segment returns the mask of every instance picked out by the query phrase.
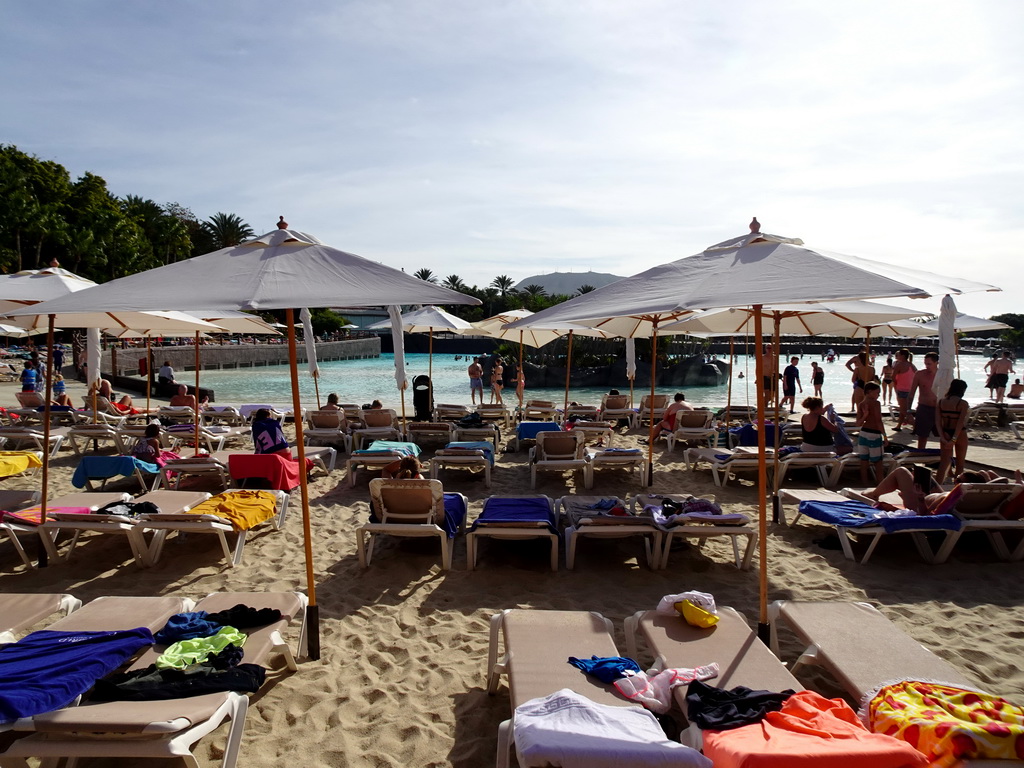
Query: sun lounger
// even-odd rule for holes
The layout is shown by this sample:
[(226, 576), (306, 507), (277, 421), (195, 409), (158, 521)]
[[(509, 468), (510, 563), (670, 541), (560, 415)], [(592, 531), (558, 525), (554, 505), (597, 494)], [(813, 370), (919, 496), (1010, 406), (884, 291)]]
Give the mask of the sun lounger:
[[(733, 449), (715, 448), (687, 448), (684, 454), (684, 459), (687, 469), (696, 469), (698, 462), (704, 462), (710, 465), (716, 486), (724, 487), (737, 472), (742, 470), (757, 472), (759, 463), (757, 448), (738, 447)], [(766, 466), (769, 472), (773, 470), (772, 449), (766, 449)]]
[(524, 406), (520, 414), (522, 421), (538, 421), (559, 422), (562, 415), (559, 409), (556, 408), (553, 401), (543, 400), (529, 400)]
[(491, 484), (491, 472), (494, 461), (494, 448), (491, 442), (451, 442), (444, 448), (437, 451), (430, 461), (430, 479), (437, 479), (441, 469), (460, 468), (483, 472), (485, 487), (489, 488)]
[(16, 511), (39, 503), (40, 491), (28, 491), (2, 490), (0, 494), (0, 534), (6, 535), (22, 561), (28, 568), (33, 569), (35, 565), (20, 541), (19, 534), (28, 534), (34, 536), (36, 532), (34, 526), (25, 524), (12, 519), (8, 519), (6, 513)]
[(157, 418), (163, 422), (170, 422), (178, 424), (187, 423), (195, 423), (197, 416), (196, 412), (191, 406), (164, 406), (159, 408), (156, 414)]
[(642, 396), (635, 423), (639, 426), (643, 426), (646, 423), (657, 422), (663, 419), (665, 410), (668, 406), (669, 402), (669, 396), (661, 394), (655, 394), (652, 398), (650, 394)]
[(646, 456), (639, 449), (631, 448), (609, 448), (586, 449), (586, 455), (588, 460), (589, 482), (586, 487), (593, 488), (595, 476), (598, 472), (609, 470), (624, 470), (631, 474), (636, 473), (641, 487), (646, 487), (648, 483), (647, 462)]
[(421, 440), (430, 440), (441, 441), (447, 444), (453, 440), (453, 428), (451, 424), (447, 422), (408, 422), (405, 426), (405, 439), (411, 442), (417, 443)]
[[(716, 515), (709, 513), (694, 513), (676, 517), (674, 521), (660, 526), (664, 533), (662, 557), (658, 568), (667, 568), (673, 538), (696, 539), (700, 548), (709, 537), (729, 537), (732, 545), (735, 565), (740, 570), (749, 570), (758, 535), (757, 529), (746, 515), (739, 514)], [(638, 514), (648, 507), (653, 506), (660, 510), (665, 499), (683, 503), (693, 497), (685, 494), (642, 494), (632, 497), (631, 503), (634, 514)], [(739, 538), (746, 538), (746, 546), (741, 558)], [(714, 496), (709, 499), (714, 502)]]
[(15, 392), (16, 399), (23, 408), (36, 408), (45, 405), (43, 399), (39, 393), (35, 392)]
[[(619, 695), (612, 685), (601, 683), (566, 663), (566, 657), (589, 658), (593, 656), (606, 657), (619, 655), (612, 634), (611, 622), (599, 614), (580, 611), (557, 611), (513, 609), (496, 614), (491, 618), (487, 671), (487, 691), (492, 695), (497, 692), (502, 675), (506, 677), (513, 717), (499, 725), (497, 759), (497, 768), (508, 768), (510, 751), (514, 745), (513, 727), (516, 708), (534, 699), (542, 698), (566, 687), (600, 704), (625, 707), (635, 706)], [(517, 749), (519, 765), (533, 765)], [(499, 656), (501, 647), (505, 652)]]
[(610, 447), (614, 445), (615, 430), (614, 432), (615, 424), (613, 422), (601, 421), (576, 421), (571, 428), (572, 431), (578, 431), (584, 435), (586, 440), (597, 440), (597, 445), (605, 447)]
[(307, 466), (301, 468), (296, 459), (277, 454), (230, 453), (228, 457), (228, 467), (231, 478), (238, 487), (245, 487), (249, 480), (256, 480), (270, 489), (290, 492), (301, 484), (302, 473), (310, 471), (313, 465), (312, 459), (307, 459)]
[(512, 442), (513, 451), (519, 451), (522, 441), (529, 440), (536, 440), (536, 436), (541, 432), (558, 431), (562, 428), (558, 423), (553, 421), (545, 422), (527, 422), (523, 421), (516, 425), (516, 432)]
[(315, 442), (331, 445), (341, 445), (346, 453), (351, 451), (352, 438), (344, 411), (340, 410), (317, 410), (307, 413), (307, 426), (303, 431), (303, 439), (307, 446)]
[(494, 451), (498, 451), (498, 442), (500, 438), (500, 431), (497, 425), (489, 423), (481, 426), (459, 426), (457, 423), (454, 427), (453, 436), (454, 441), (489, 441), (493, 443)]
[[(838, 486), (843, 474), (851, 470), (855, 470), (859, 473), (860, 465), (860, 460), (856, 453), (848, 453), (837, 457), (837, 463), (833, 469), (831, 475), (828, 480), (824, 485), (829, 488)], [(882, 459), (883, 472), (887, 475), (898, 465), (895, 454), (884, 453)]]
[(480, 537), (508, 539), (548, 538), (552, 547), (550, 561), (552, 571), (557, 571), (559, 542), (558, 517), (553, 500), (544, 495), (532, 496), (508, 497), (491, 496), (484, 500), (482, 512), (475, 520), (467, 535), (467, 549), (468, 569), (473, 570), (476, 566)]
[(346, 463), (350, 487), (356, 487), (356, 472), (358, 468), (362, 467), (370, 471), (383, 470), (386, 466), (407, 456), (420, 456), (420, 447), (414, 443), (376, 440), (366, 449), (354, 450)]
[(1010, 423), (1010, 427), (1012, 432), (1016, 438), (1020, 440), (1024, 440), (1024, 421), (1015, 421)]
[(217, 480), (220, 488), (226, 490), (230, 484), (230, 477), (228, 463), (230, 454), (226, 452), (218, 452), (218, 454), (190, 456), (167, 462), (160, 470), (160, 484), (165, 488), (178, 488), (182, 479), (187, 476), (212, 477)]
[(476, 407), (475, 412), (485, 421), (499, 423), (506, 429), (510, 428), (512, 423), (512, 413), (506, 405), (502, 404), (481, 404)]
[(354, 430), (352, 434), (352, 444), (357, 448), (362, 449), (364, 440), (376, 441), (381, 440), (397, 441), (401, 440), (401, 432), (395, 411), (390, 409), (371, 409), (363, 412), (363, 418), (364, 426)]
[(595, 406), (575, 404), (571, 404), (565, 409), (564, 418), (567, 420), (574, 419), (581, 419), (593, 421), (598, 419), (600, 412), (600, 406)]
[(50, 429), (49, 446), (45, 445), (46, 437), (41, 425), (23, 427), (19, 426), (0, 427), (0, 438), (6, 448), (8, 442), (13, 448), (25, 443), (34, 446), (35, 450), (44, 451), (49, 450), (50, 458), (55, 458), (68, 436), (68, 427)]
[(895, 460), (896, 466), (907, 466), (915, 464), (937, 466), (941, 461), (941, 454), (940, 450), (936, 448), (932, 449), (928, 448), (922, 449), (910, 448), (895, 455)]
[(774, 477), (774, 487), (777, 492), (790, 469), (809, 468), (816, 470), (820, 484), (826, 487), (830, 483), (840, 463), (838, 457), (832, 452), (790, 452), (781, 455), (778, 464), (778, 469)]
[[(183, 497), (180, 504), (185, 508), (178, 511), (143, 515), (139, 523), (142, 528), (156, 532), (147, 552), (147, 563), (154, 566), (162, 555), (166, 538), (172, 531), (182, 535), (189, 534), (205, 534), (217, 536), (229, 568), (241, 564), (249, 530), (264, 521), (271, 521), (274, 530), (282, 529), (287, 514), (289, 495), (282, 491), (228, 491), (211, 498), (190, 500)], [(234, 548), (229, 546), (227, 539), (229, 533), (237, 534)], [(163, 508), (158, 500), (153, 501)]]
[(108, 480), (114, 477), (133, 477), (139, 481), (142, 492), (156, 489), (160, 483), (160, 467), (128, 455), (117, 456), (83, 456), (80, 461), (72, 477), (72, 484), (77, 488), (85, 488), (90, 491), (94, 490), (92, 481), (101, 480), (100, 490), (104, 489)]
[(205, 425), (245, 426), (246, 421), (236, 406), (225, 405), (221, 406), (213, 405), (208, 405), (200, 410), (200, 416), (201, 422)]
[(601, 420), (617, 422), (622, 419), (628, 420), (629, 424), (631, 428), (636, 426), (637, 412), (630, 406), (629, 397), (625, 395), (611, 395), (607, 394), (602, 396), (602, 400), (599, 412), (599, 417)]
[(67, 428), (67, 438), (75, 454), (80, 455), (85, 452), (79, 443), (83, 443), (86, 450), (92, 444), (95, 450), (100, 443), (111, 443), (117, 453), (122, 454), (127, 450), (120, 436), (119, 427), (110, 424), (82, 422)]
[(772, 648), (778, 650), (778, 629), (780, 621), (788, 626), (806, 648), (792, 666), (794, 674), (803, 664), (812, 664), (826, 668), (841, 686), (856, 700), (883, 684), (897, 679), (930, 680), (974, 688), (975, 684), (968, 680), (956, 669), (906, 634), (875, 608), (867, 603), (796, 601), (781, 600), (770, 604), (769, 617), (772, 628)]
[(589, 496), (567, 495), (556, 500), (556, 510), (564, 519), (565, 526), (564, 530), (566, 565), (571, 571), (574, 567), (577, 543), (580, 537), (599, 538), (620, 538), (638, 536), (643, 538), (648, 567), (655, 569), (661, 567), (663, 539), (663, 532), (649, 515), (635, 515), (629, 511), (625, 500), (612, 496)]
[[(1024, 533), (1024, 519), (1006, 519), (1002, 514), (1003, 508), (1023, 493), (1022, 486), (1015, 484), (987, 483), (985, 484), (962, 484), (950, 494), (957, 492), (961, 494), (951, 510), (963, 523), (962, 534), (977, 531), (984, 532), (997, 556), (1002, 560), (1013, 562), (1024, 559), (1024, 537), (1019, 538), (1016, 546), (1012, 551), (1003, 534), (1010, 533)], [(951, 550), (957, 540), (948, 545)], [(940, 556), (949, 553), (941, 551)]]
[[(214, 453), (224, 450), (227, 445), (232, 444), (237, 446), (249, 443), (251, 436), (251, 428), (246, 426), (228, 426), (216, 425), (214, 426), (200, 426), (198, 431), (200, 443), (207, 453)], [(178, 423), (167, 428), (167, 432), (188, 448), (194, 448), (195, 444), (196, 427), (194, 423)]]
[(433, 417), (434, 421), (443, 421), (456, 422), (469, 415), (471, 411), (467, 406), (456, 404), (435, 403), (433, 411)]
[(695, 410), (693, 411), (677, 411), (675, 415), (675, 430), (665, 434), (669, 451), (673, 450), (678, 442), (702, 441), (707, 443), (709, 448), (713, 448), (719, 431), (714, 427), (715, 419), (714, 413), (709, 410)]
[[(17, 721), (15, 729), (34, 733), (17, 741), (5, 755), (19, 761), (29, 757), (175, 758), (192, 766), (199, 765), (191, 751), (194, 744), (226, 720), (231, 720), (221, 762), (222, 768), (233, 768), (237, 761), (249, 698), (242, 693), (225, 692), (185, 698), (156, 701), (132, 701), (92, 702)], [(295, 618), (301, 617), (300, 648), (305, 648), (305, 596), (293, 593), (215, 593), (199, 602), (195, 609), (211, 612), (228, 609), (239, 603), (256, 608), (272, 607), (281, 611), (281, 620), (267, 626), (245, 630), (244, 663), (264, 663), (271, 653), (282, 653), (291, 671), (296, 669), (294, 656), (281, 636), (282, 629)], [(158, 652), (151, 650), (144, 653), (131, 668), (144, 668), (155, 659)], [(174, 613), (193, 608), (190, 601)], [(121, 610), (145, 605), (121, 604)], [(116, 598), (120, 600), (154, 600), (150, 598)], [(160, 629), (169, 614), (153, 629)]]
[[(37, 505), (18, 511), (18, 517), (27, 521), (35, 520), (35, 528), (46, 550), (49, 560), (54, 563), (68, 560), (78, 542), (80, 533), (100, 529), (104, 533), (115, 533), (127, 536), (136, 563), (143, 564), (145, 544), (141, 540), (141, 529), (137, 529), (122, 517), (95, 514), (96, 510), (111, 503), (131, 500), (130, 494), (116, 492), (71, 493), (51, 500), (47, 503), (47, 517), (45, 523), (39, 524), (40, 509)], [(66, 552), (62, 557), (55, 542), (61, 530), (75, 531)]]
[[(842, 495), (824, 491), (805, 491), (785, 490), (780, 493), (780, 499), (799, 502), (799, 512), (791, 524), (795, 525), (801, 516), (806, 516), (833, 527), (837, 533), (845, 558), (859, 562), (851, 546), (858, 536), (870, 536), (871, 540), (859, 563), (866, 565), (884, 535), (909, 532), (922, 558), (927, 562), (935, 564), (944, 562), (960, 534), (964, 523), (952, 514), (924, 515), (902, 515), (882, 512), (863, 500), (850, 499), (850, 489), (843, 489)], [(932, 532), (943, 534), (943, 543), (933, 551), (925, 534)]]
[(54, 594), (38, 593), (28, 594), (8, 593), (0, 595), (0, 644), (16, 642), (17, 636), (52, 615), (59, 612), (67, 615), (81, 607), (81, 601), (68, 594)]
[(442, 485), (438, 480), (388, 480), (377, 478), (370, 481), (371, 521), (357, 530), (357, 547), (360, 567), (368, 567), (372, 559), (375, 536), (382, 534), (409, 537), (436, 537), (440, 540), (442, 553), (442, 570), (450, 570), (453, 551), (451, 540), (464, 528), (468, 507), (466, 498), (463, 494), (444, 493)]
[(528, 459), (531, 477), (531, 489), (536, 488), (537, 472), (544, 471), (562, 472), (580, 470), (583, 474), (583, 486), (589, 489), (591, 481), (590, 468), (586, 453), (584, 437), (581, 433), (554, 431), (546, 431), (535, 434), (536, 445), (530, 449)]
[[(140, 440), (146, 439), (146, 431), (149, 425), (145, 424), (126, 424), (118, 430), (123, 445), (130, 453)], [(162, 449), (176, 451), (181, 441), (166, 428), (161, 425), (158, 437)]]
[[(312, 461), (313, 465), (321, 468), (325, 474), (330, 474), (336, 467), (337, 449), (327, 446), (305, 446), (304, 455), (307, 461)], [(293, 459), (298, 460), (298, 450), (297, 446), (292, 446), (291, 451)]]

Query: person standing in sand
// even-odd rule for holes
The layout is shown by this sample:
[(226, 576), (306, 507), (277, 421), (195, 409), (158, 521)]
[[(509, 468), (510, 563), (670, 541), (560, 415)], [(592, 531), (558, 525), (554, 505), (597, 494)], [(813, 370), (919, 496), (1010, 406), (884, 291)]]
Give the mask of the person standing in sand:
[(963, 398), (967, 388), (967, 383), (959, 379), (953, 379), (944, 398), (938, 401), (939, 435), (941, 458), (936, 477), (938, 483), (943, 483), (952, 464), (955, 451), (956, 467), (954, 477), (963, 473), (968, 447), (968, 437), (966, 424), (968, 411), (968, 404)]
[(908, 349), (904, 348), (898, 351), (892, 369), (893, 378), (899, 415), (895, 431), (900, 432), (904, 423), (909, 421), (909, 398), (913, 379), (917, 369), (911, 362), (911, 354)]
[(916, 372), (913, 378), (909, 395), (907, 400), (908, 408), (912, 407), (916, 395), (918, 399), (918, 404), (915, 412), (913, 433), (918, 439), (918, 449), (924, 449), (930, 436), (937, 435), (936, 416), (937, 397), (932, 388), (935, 380), (939, 358), (938, 353), (930, 352), (925, 355), (924, 362), (925, 368)]
[(778, 390), (778, 357), (772, 353), (772, 345), (766, 343), (763, 348), (762, 386), (765, 393), (766, 405), (776, 401)]
[(503, 404), (502, 391), (504, 387), (503, 372), (503, 361), (501, 357), (495, 359), (491, 375), (492, 401), (498, 404)]
[(813, 396), (817, 398), (822, 398), (822, 389), (824, 381), (824, 369), (815, 362), (812, 361), (812, 374)]
[(868, 466), (873, 465), (876, 483), (881, 483), (885, 475), (883, 462), (884, 446), (887, 440), (879, 399), (881, 387), (877, 381), (868, 381), (863, 388), (863, 397), (858, 406), (856, 423), (860, 428), (856, 448), (859, 460), (862, 485), (866, 486), (868, 482)]
[(1003, 350), (1002, 355), (999, 359), (994, 358), (986, 364), (985, 370), (990, 371), (990, 375), (989, 384), (990, 388), (995, 390), (996, 397), (995, 399), (998, 404), (1004, 401), (1005, 391), (1009, 378), (1009, 374), (1014, 373), (1013, 363), (1008, 350)]
[(470, 380), (471, 396), (471, 400), (472, 404), (476, 405), (476, 399), (478, 392), (480, 397), (480, 404), (484, 405), (483, 390), (483, 368), (478, 358), (474, 358), (468, 369), (468, 375)]
[(781, 408), (784, 410), (788, 401), (790, 414), (793, 414), (795, 410), (795, 398), (797, 386), (801, 394), (803, 393), (802, 386), (800, 379), (798, 365), (799, 361), (799, 357), (791, 357), (790, 361), (790, 365), (785, 368), (783, 374), (783, 398), (781, 402)]

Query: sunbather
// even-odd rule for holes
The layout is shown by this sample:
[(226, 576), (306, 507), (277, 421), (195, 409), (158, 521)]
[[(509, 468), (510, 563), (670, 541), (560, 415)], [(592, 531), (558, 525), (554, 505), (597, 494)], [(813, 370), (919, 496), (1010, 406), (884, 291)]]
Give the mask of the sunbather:
[[(123, 395), (120, 399), (116, 399), (116, 395), (112, 390), (112, 385), (110, 381), (105, 379), (101, 379), (96, 394), (100, 397), (106, 398), (115, 409), (122, 413), (137, 413), (133, 408), (133, 399), (128, 395)], [(88, 395), (91, 397), (93, 392), (91, 387)]]
[(695, 410), (693, 406), (685, 400), (685, 395), (681, 392), (677, 392), (674, 396), (674, 402), (667, 407), (664, 411), (662, 420), (655, 427), (655, 438), (659, 437), (663, 432), (673, 433), (676, 428), (676, 414), (680, 411), (690, 411)]
[(256, 412), (252, 426), (252, 433), (256, 454), (279, 454), (290, 460), (293, 459), (288, 441), (278, 420), (271, 418), (269, 408), (260, 408)]
[[(882, 496), (894, 492), (898, 493), (904, 508), (925, 515), (932, 514), (948, 496), (934, 480), (931, 470), (926, 467), (917, 465), (912, 472), (905, 467), (899, 467), (894, 470), (874, 489), (865, 491), (862, 495), (876, 501), (875, 506), (884, 510), (891, 510), (899, 508), (892, 504), (880, 500)], [(1008, 479), (987, 471), (972, 471), (964, 471), (956, 477), (957, 483), (1010, 483)], [(1013, 482), (1019, 485), (1024, 485), (1024, 477), (1018, 469)]]
[(415, 456), (406, 456), (385, 466), (382, 471), (382, 477), (386, 479), (425, 479), (421, 472), (421, 466), (418, 460)]
[(321, 410), (341, 410), (339, 403), (339, 396), (335, 393), (330, 393), (328, 396), (326, 405), (322, 406)]
[(188, 387), (183, 384), (179, 385), (177, 394), (171, 397), (169, 404), (173, 407), (191, 407), (194, 411), (198, 411), (198, 403), (196, 397), (188, 393)]
[(826, 407), (820, 397), (808, 397), (803, 400), (802, 407), (809, 411), (801, 418), (802, 440), (801, 452), (832, 452), (834, 448), (834, 435), (839, 431), (839, 427), (832, 422), (824, 413)]

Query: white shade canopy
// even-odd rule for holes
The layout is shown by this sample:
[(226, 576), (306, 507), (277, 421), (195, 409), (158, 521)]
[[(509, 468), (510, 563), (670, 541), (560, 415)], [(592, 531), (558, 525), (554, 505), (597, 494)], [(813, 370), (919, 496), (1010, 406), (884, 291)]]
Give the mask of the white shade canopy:
[[(1011, 328), (1008, 324), (993, 320), (976, 317), (962, 313), (958, 313), (954, 319), (954, 327), (957, 332), (964, 333), (971, 333), (992, 330), (1003, 330)], [(939, 333), (939, 318), (922, 324), (925, 327), (933, 330), (935, 335)]]
[(220, 330), (213, 332), (222, 333), (234, 333), (264, 335), (281, 335), (276, 327), (286, 327), (279, 324), (269, 324), (256, 315), (234, 310), (217, 310), (209, 309), (189, 311), (184, 314), (196, 317), (216, 325)]
[[(410, 333), (430, 333), (440, 331), (459, 333), (476, 330), (472, 324), (435, 306), (427, 306), (417, 310), (401, 314), (400, 320), (403, 331)], [(392, 328), (391, 319), (368, 326), (371, 330)]]
[(756, 232), (709, 247), (701, 253), (653, 268), (582, 295), (537, 314), (536, 320), (545, 323), (573, 322), (596, 327), (616, 335), (650, 336), (647, 327), (683, 319), (684, 313), (707, 309), (908, 296), (921, 297), (938, 294), (997, 289), (993, 286), (955, 278), (946, 278), (909, 270), (901, 270), (883, 263), (804, 247), (801, 240)]
[(358, 307), (396, 303), (409, 304), (480, 304), (478, 299), (415, 278), (385, 265), (327, 246), (311, 235), (294, 230), (278, 229), (249, 242), (125, 277), (89, 289), (87, 294), (77, 297), (72, 295), (57, 299), (39, 311), (50, 312), (93, 310), (177, 310), (188, 311), (218, 309), (249, 310), (307, 307), (345, 306)]
[[(129, 331), (141, 336), (158, 336), (162, 334), (205, 332), (225, 332), (220, 326), (185, 313), (172, 311), (141, 312), (137, 311), (84, 311), (55, 313), (54, 324), (76, 328), (94, 328), (110, 335), (119, 335), (123, 331)], [(10, 318), (11, 324), (37, 329), (46, 329), (49, 319), (49, 314), (31, 314)], [(26, 310), (30, 312), (43, 304), (37, 304)]]
[[(897, 306), (868, 301), (833, 301), (805, 304), (770, 305), (763, 307), (763, 314), (778, 315), (780, 319), (780, 333), (788, 335), (847, 335), (855, 333), (862, 328), (876, 326), (895, 320), (920, 316), (921, 311)], [(745, 308), (728, 308), (698, 313), (682, 321), (659, 327), (659, 333), (684, 333), (698, 335), (753, 335), (752, 311)]]
[(59, 267), (51, 267), (41, 270), (24, 270), (14, 274), (0, 275), (0, 315), (34, 304), (67, 295), (97, 285), (94, 282)]
[(557, 323), (533, 322), (541, 314), (522, 309), (501, 313), (472, 324), (479, 333), (494, 338), (522, 343), (528, 346), (537, 348), (545, 345), (572, 332), (575, 336), (585, 336), (603, 338), (611, 337), (613, 334), (575, 323)]

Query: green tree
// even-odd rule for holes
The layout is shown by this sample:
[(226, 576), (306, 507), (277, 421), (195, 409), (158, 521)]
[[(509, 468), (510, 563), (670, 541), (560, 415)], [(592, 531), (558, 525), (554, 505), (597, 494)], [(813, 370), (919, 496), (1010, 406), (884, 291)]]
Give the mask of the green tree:
[(202, 223), (203, 230), (210, 236), (213, 246), (212, 250), (216, 250), (237, 245), (254, 236), (252, 228), (235, 214), (229, 214), (218, 212)]
[(515, 284), (512, 278), (506, 275), (499, 275), (492, 280), (490, 286), (498, 291), (503, 299), (505, 298)]
[(438, 279), (429, 268), (421, 268), (414, 273), (414, 277), (429, 283), (438, 284)]
[(456, 291), (461, 291), (466, 287), (460, 276), (453, 274), (446, 277), (442, 282), (442, 286)]
[(585, 284), (578, 287), (577, 290), (576, 295), (583, 295), (587, 293), (591, 292), (595, 290), (594, 286), (587, 284)]

